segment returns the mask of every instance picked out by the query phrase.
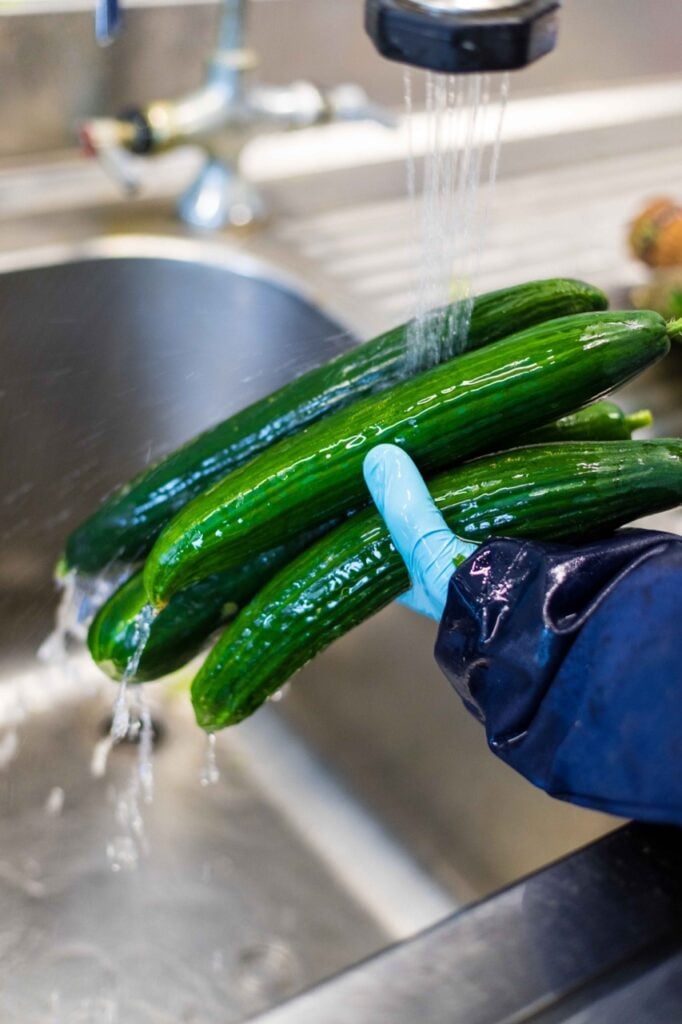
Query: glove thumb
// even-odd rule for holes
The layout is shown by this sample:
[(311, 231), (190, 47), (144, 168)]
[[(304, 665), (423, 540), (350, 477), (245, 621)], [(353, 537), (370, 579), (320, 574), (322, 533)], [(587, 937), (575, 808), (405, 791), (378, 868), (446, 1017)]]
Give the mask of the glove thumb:
[(395, 546), (405, 562), (412, 584), (411, 590), (399, 600), (411, 608), (439, 621), (445, 605), (449, 580), (458, 562), (467, 557), (475, 550), (475, 545), (461, 541), (452, 533), (435, 504), (418, 469), (410, 457), (400, 447), (385, 444), (373, 448), (364, 459), (363, 469), (365, 480), (378, 510), (385, 522)]

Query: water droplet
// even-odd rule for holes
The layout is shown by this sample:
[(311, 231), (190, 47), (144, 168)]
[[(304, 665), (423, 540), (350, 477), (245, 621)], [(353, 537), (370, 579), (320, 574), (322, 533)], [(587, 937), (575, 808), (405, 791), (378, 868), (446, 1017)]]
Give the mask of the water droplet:
[(0, 739), (0, 769), (6, 768), (14, 759), (18, 753), (19, 745), (19, 739), (16, 729), (9, 729), (4, 733)]
[(200, 776), (200, 784), (205, 787), (218, 784), (220, 777), (220, 772), (217, 764), (216, 751), (216, 735), (213, 733), (208, 733), (206, 737), (206, 744), (204, 760)]
[(65, 794), (63, 787), (55, 786), (51, 790), (45, 803), (45, 812), (48, 816), (55, 817), (61, 815), (64, 806)]

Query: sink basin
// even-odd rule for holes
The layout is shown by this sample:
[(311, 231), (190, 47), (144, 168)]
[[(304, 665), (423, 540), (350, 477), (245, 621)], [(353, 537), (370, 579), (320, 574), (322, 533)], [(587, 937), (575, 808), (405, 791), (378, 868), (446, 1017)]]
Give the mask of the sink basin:
[(442, 916), (454, 904), (392, 842), (271, 712), (218, 746), (219, 781), (208, 787), (203, 737), (192, 720), (186, 695), (156, 694), (153, 711), (161, 739), (154, 757), (155, 799), (150, 805), (126, 798), (136, 778), (136, 753), (126, 744), (113, 750), (106, 771), (91, 772), (92, 751), (105, 732), (114, 689), (82, 656), (66, 667), (39, 664), (35, 651), (51, 626), (56, 600), (51, 577), (65, 535), (110, 489), (172, 446), (352, 343), (349, 332), (279, 274), (243, 254), (221, 246), (214, 258), (206, 258), (205, 246), (128, 238), (65, 251), (56, 262), (39, 255), (0, 275), (0, 423), (4, 454), (0, 478), (0, 1016), (5, 1024), (166, 1024), (224, 1024), (244, 1018)]

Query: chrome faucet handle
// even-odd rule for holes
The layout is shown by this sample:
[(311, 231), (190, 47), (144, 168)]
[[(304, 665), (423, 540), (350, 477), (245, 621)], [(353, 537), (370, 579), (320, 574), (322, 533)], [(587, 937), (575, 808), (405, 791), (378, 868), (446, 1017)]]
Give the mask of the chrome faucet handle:
[(363, 88), (353, 83), (344, 83), (325, 91), (324, 95), (329, 114), (329, 120), (352, 121), (372, 121), (380, 124), (388, 128), (397, 128), (399, 122), (397, 116), (387, 109), (371, 101)]
[(83, 122), (79, 127), (79, 135), (82, 148), (86, 155), (96, 157), (106, 172), (122, 189), (129, 196), (135, 195), (140, 190), (141, 182), (135, 157), (131, 153), (137, 128), (133, 122), (121, 119), (107, 118), (97, 118)]
[(113, 41), (120, 30), (122, 21), (119, 4), (119, 0), (96, 0), (95, 15), (95, 37), (100, 46), (107, 46)]

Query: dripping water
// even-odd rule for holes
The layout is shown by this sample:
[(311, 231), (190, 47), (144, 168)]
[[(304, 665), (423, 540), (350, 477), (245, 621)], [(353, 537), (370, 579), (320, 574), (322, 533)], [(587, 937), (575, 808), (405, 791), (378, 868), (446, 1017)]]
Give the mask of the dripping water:
[[(143, 684), (134, 685), (130, 699), (127, 739), (137, 744), (137, 756), (126, 783), (121, 791), (113, 791), (117, 832), (107, 844), (106, 853), (113, 871), (136, 868), (141, 856), (148, 852), (143, 810), (143, 806), (152, 804), (154, 791), (153, 760), (154, 729), (151, 713), (143, 693)], [(113, 742), (111, 732), (107, 738), (110, 744)]]
[(116, 744), (126, 739), (135, 740), (141, 732), (142, 726), (139, 716), (135, 716), (134, 712), (141, 706), (138, 686), (135, 700), (131, 699), (130, 684), (137, 673), (142, 655), (148, 641), (154, 620), (157, 614), (151, 605), (146, 605), (136, 618), (133, 637), (134, 649), (124, 671), (112, 709), (112, 720), (108, 735), (99, 741), (94, 748), (91, 763), (91, 773), (96, 777), (103, 777), (106, 773), (109, 754)]
[(217, 764), (216, 751), (216, 737), (215, 733), (211, 732), (206, 734), (206, 744), (204, 762), (200, 776), (200, 784), (205, 787), (215, 785), (220, 781), (220, 772)]
[(134, 649), (120, 682), (118, 692), (113, 704), (112, 721), (108, 735), (96, 744), (91, 761), (91, 773), (99, 778), (105, 775), (110, 752), (116, 744), (126, 740), (137, 744), (137, 757), (126, 784), (120, 792), (114, 791), (115, 817), (119, 832), (107, 843), (107, 854), (113, 871), (135, 868), (141, 855), (147, 852), (142, 805), (152, 803), (154, 784), (152, 755), (154, 738), (153, 724), (150, 710), (144, 697), (142, 684), (130, 685), (136, 676), (157, 612), (150, 606), (146, 606), (136, 618), (133, 637)]
[[(409, 329), (406, 367), (408, 374), (426, 369), (464, 349), (472, 311), (475, 277), (483, 244), (489, 206), (498, 168), (502, 121), (508, 93), (508, 76), (473, 75), (459, 76), (425, 73), (425, 153), (422, 176), (418, 177), (413, 121), (415, 71), (405, 71), (405, 99), (408, 140), (407, 178), (413, 253), (417, 268), (413, 319)], [(460, 300), (453, 306), (446, 305), (455, 299)]]

